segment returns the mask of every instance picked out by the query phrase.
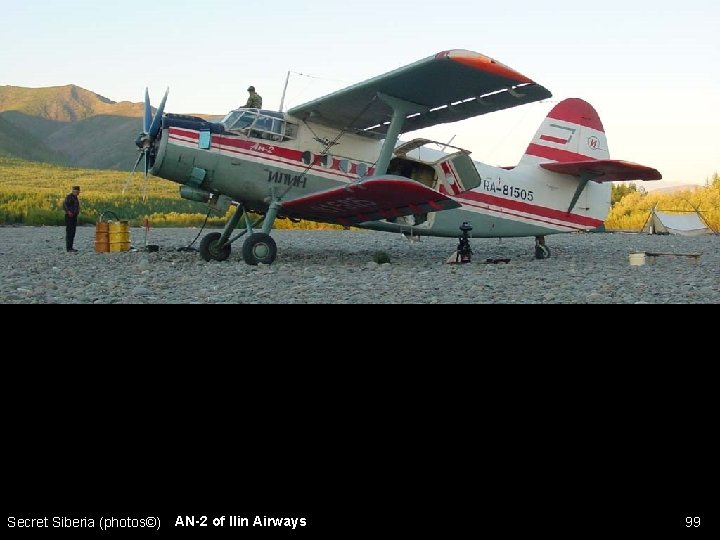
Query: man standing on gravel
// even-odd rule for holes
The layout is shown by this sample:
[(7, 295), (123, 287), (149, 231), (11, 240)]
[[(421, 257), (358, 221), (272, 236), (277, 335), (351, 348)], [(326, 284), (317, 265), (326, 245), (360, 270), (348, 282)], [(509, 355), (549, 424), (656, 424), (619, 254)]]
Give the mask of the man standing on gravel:
[(67, 252), (78, 252), (73, 247), (79, 212), (80, 214), (80, 204), (79, 200), (80, 186), (73, 186), (71, 193), (67, 195), (64, 201), (63, 206), (65, 214), (66, 238), (66, 248)]

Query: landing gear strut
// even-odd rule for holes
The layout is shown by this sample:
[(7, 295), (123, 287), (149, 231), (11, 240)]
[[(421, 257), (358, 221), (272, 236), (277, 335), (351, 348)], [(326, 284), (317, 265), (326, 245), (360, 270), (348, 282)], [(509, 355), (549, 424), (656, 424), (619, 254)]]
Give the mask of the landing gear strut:
[(536, 237), (535, 254), (536, 259), (541, 260), (547, 259), (551, 257), (550, 249), (546, 246), (545, 241), (545, 237), (543, 236)]
[[(243, 205), (239, 204), (235, 212), (226, 225), (222, 233), (211, 233), (205, 236), (201, 242), (200, 251), (202, 258), (208, 262), (212, 260), (221, 261), (227, 260), (231, 253), (231, 245), (244, 235), (249, 234), (243, 245), (242, 251), (244, 260), (247, 264), (255, 266), (259, 264), (271, 265), (275, 260), (277, 253), (277, 247), (275, 242), (269, 234), (272, 228), (280, 207), (280, 203), (272, 202), (264, 218), (259, 219), (255, 223), (251, 223), (250, 218)], [(229, 238), (243, 217), (245, 222), (245, 228), (233, 238)], [(262, 221), (262, 232), (254, 233), (253, 228), (258, 226)]]
[(469, 241), (469, 234), (474, 228), (467, 222), (463, 222), (459, 230), (462, 232), (457, 250), (456, 259), (456, 263), (465, 264), (471, 262), (472, 255), (473, 253)]

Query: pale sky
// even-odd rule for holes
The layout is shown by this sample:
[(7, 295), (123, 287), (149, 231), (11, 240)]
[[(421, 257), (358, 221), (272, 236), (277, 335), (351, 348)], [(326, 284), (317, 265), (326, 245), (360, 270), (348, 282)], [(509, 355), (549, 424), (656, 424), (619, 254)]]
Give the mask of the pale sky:
[(570, 97), (584, 98), (597, 109), (605, 127), (612, 157), (658, 168), (665, 180), (644, 184), (648, 188), (690, 183), (703, 184), (720, 166), (720, 3), (709, 0), (583, 0), (543, 2), (524, 0), (498, 2), (373, 0), (311, 3), (302, 1), (240, 2), (236, 0), (158, 0), (124, 3), (102, 0), (0, 0), (0, 85), (42, 87), (75, 84), (115, 101), (142, 102), (146, 85), (156, 107), (166, 87), (171, 87), (166, 112), (222, 114), (246, 102), (248, 85), (255, 85), (264, 99), (264, 108), (279, 109), (286, 75), (291, 71), (285, 109), (446, 50), (466, 49), (485, 54), (517, 70), (554, 92), (550, 100), (412, 133), (452, 144), (470, 150), (474, 160), (504, 166), (516, 164), (544, 117), (557, 101)]

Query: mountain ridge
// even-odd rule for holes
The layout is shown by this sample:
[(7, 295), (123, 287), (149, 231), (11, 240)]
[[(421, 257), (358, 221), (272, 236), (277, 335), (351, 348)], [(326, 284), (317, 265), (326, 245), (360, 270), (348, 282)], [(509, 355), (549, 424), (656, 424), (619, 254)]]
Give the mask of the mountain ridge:
[(671, 194), (676, 192), (683, 191), (693, 191), (697, 189), (701, 189), (703, 186), (696, 184), (682, 184), (678, 185), (673, 185), (665, 187), (654, 188), (651, 186), (647, 188), (647, 192), (654, 192)]
[(52, 120), (64, 122), (73, 122), (81, 120), (100, 114), (111, 114), (115, 116), (125, 116), (142, 118), (144, 110), (144, 103), (116, 102), (96, 93), (73, 84), (69, 85), (39, 88), (32, 88), (13, 86), (0, 86), (0, 112), (15, 111)]
[[(130, 170), (137, 159), (138, 151), (133, 142), (143, 129), (144, 103), (116, 102), (106, 97), (73, 84), (61, 86), (33, 88), (8, 85), (0, 86), (0, 155), (55, 164), (95, 169)], [(199, 115), (209, 119), (218, 119), (216, 115)]]

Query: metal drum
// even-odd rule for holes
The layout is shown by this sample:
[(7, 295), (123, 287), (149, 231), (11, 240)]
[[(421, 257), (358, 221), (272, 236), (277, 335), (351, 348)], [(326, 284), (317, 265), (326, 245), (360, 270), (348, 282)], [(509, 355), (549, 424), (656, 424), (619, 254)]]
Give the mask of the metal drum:
[(95, 251), (99, 253), (105, 253), (110, 251), (109, 236), (109, 223), (100, 221), (96, 224), (95, 247)]
[(122, 252), (130, 250), (130, 241), (129, 222), (125, 220), (114, 222), (109, 222), (109, 248), (110, 252)]

